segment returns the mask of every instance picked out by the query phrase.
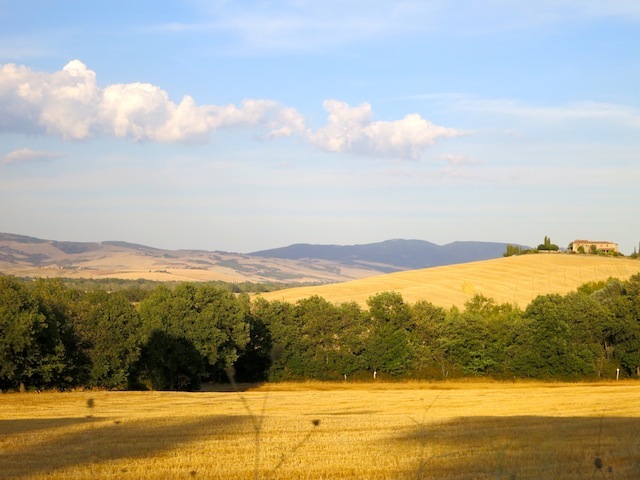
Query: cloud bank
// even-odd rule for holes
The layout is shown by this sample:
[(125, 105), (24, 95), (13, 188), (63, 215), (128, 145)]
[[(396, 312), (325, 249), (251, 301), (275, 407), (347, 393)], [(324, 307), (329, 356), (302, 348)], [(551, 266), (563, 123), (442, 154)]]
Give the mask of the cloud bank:
[(186, 95), (178, 105), (170, 100), (167, 92), (156, 86), (146, 83), (116, 84), (101, 88), (97, 85), (96, 74), (78, 60), (72, 60), (60, 71), (52, 73), (35, 72), (27, 67), (10, 64), (0, 67), (0, 133), (5, 132), (54, 135), (66, 140), (80, 140), (96, 136), (111, 136), (139, 141), (179, 142), (205, 141), (219, 128), (234, 126), (257, 126), (267, 129), (270, 136), (289, 135), (304, 128), (303, 117), (296, 111), (269, 100), (245, 100), (238, 106), (197, 105), (192, 97)]
[(435, 125), (416, 114), (410, 114), (397, 121), (373, 121), (372, 107), (367, 102), (357, 107), (335, 100), (325, 100), (324, 107), (329, 115), (327, 124), (314, 131), (305, 127), (305, 118), (294, 108), (284, 106), (273, 100), (255, 99), (244, 100), (238, 105), (197, 105), (192, 97), (186, 96), (178, 103), (173, 102), (166, 91), (157, 86), (147, 83), (112, 84), (102, 88), (98, 86), (95, 73), (79, 60), (72, 60), (60, 71), (49, 73), (35, 71), (27, 67), (11, 64), (0, 66), (0, 133), (45, 134), (68, 140), (81, 140), (101, 136), (131, 139), (135, 141), (166, 142), (207, 142), (217, 130), (228, 127), (249, 127), (264, 130), (268, 138), (299, 135), (326, 152), (398, 158), (418, 158), (423, 150), (434, 143), (437, 139), (462, 135), (461, 131)]

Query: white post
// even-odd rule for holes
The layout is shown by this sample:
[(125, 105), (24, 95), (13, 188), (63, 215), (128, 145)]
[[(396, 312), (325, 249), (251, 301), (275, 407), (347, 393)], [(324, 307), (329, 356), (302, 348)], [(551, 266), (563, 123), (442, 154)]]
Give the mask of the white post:
[(618, 367), (616, 370), (616, 380), (619, 380), (619, 376), (620, 370)]

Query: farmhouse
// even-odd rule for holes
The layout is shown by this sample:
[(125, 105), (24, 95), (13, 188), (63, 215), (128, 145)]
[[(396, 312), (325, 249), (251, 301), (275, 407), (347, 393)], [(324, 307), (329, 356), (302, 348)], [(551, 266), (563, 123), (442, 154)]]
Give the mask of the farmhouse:
[(576, 252), (580, 251), (580, 247), (582, 247), (582, 251), (588, 253), (592, 251), (594, 247), (598, 251), (605, 253), (613, 253), (618, 251), (618, 244), (606, 241), (576, 240), (572, 242), (572, 251)]

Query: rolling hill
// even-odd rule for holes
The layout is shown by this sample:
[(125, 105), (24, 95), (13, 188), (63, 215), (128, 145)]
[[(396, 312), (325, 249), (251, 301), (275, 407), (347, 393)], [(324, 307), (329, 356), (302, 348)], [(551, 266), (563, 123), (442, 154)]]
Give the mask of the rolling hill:
[(248, 255), (270, 258), (277, 258), (294, 260), (311, 259), (318, 259), (336, 261), (342, 264), (372, 268), (388, 273), (396, 271), (424, 268), (491, 259), (501, 257), (506, 250), (507, 243), (469, 241), (463, 242), (457, 241), (442, 246), (427, 241), (395, 239), (377, 243), (345, 246), (333, 245), (296, 244), (280, 248), (253, 252)]
[(354, 301), (364, 306), (370, 296), (383, 291), (395, 291), (401, 293), (406, 302), (413, 303), (419, 300), (427, 300), (436, 305), (448, 308), (454, 305), (460, 307), (475, 294), (481, 294), (498, 302), (516, 304), (523, 308), (538, 295), (552, 293), (565, 294), (588, 282), (605, 280), (611, 277), (627, 280), (632, 274), (640, 273), (640, 261), (628, 258), (569, 254), (538, 254), (512, 257), (386, 274), (337, 284), (289, 289), (262, 294), (267, 300), (283, 300), (291, 302), (317, 294), (334, 303)]
[[(477, 292), (501, 303), (514, 303), (524, 307), (537, 295), (549, 293), (566, 293), (587, 282), (605, 280), (610, 277), (623, 279), (640, 272), (640, 261), (627, 258), (564, 254), (540, 254), (501, 258), (507, 244), (480, 242), (455, 242), (442, 246), (418, 240), (392, 240), (374, 244), (349, 246), (301, 244), (248, 254), (195, 250), (167, 250), (121, 241), (89, 242), (62, 242), (0, 232), (0, 273), (28, 277), (102, 278), (145, 279), (161, 281), (202, 281), (221, 280), (231, 282), (315, 283), (315, 286), (302, 287), (261, 294), (268, 299), (281, 299), (293, 302), (312, 295), (319, 295), (335, 303), (355, 301), (364, 306), (369, 296), (382, 291), (397, 291), (410, 303), (423, 299), (447, 308), (453, 305), (461, 307)], [(411, 268), (415, 265), (441, 265), (428, 268)]]
[(0, 233), (0, 273), (26, 277), (111, 278), (134, 279), (144, 279), (160, 281), (203, 281), (220, 280), (230, 282), (315, 283), (340, 282), (383, 273), (376, 269), (342, 264), (327, 260), (299, 260), (271, 259), (227, 252), (192, 250), (164, 250), (137, 244), (118, 241), (92, 242), (62, 242), (4, 233)]
[(219, 280), (231, 282), (308, 283), (323, 284), (347, 281), (396, 271), (499, 257), (506, 249), (506, 244), (483, 242), (456, 242), (443, 246), (417, 240), (394, 240), (373, 244), (348, 246), (296, 245), (249, 254), (196, 250), (167, 250), (121, 241), (85, 242), (56, 241), (0, 232), (0, 273), (29, 277), (112, 278), (136, 279), (141, 278), (160, 281), (202, 281)]

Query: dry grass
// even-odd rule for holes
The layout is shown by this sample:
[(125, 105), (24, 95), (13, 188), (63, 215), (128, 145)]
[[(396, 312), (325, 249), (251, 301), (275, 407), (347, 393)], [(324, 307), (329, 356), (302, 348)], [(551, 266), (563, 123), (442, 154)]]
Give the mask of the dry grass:
[(317, 294), (334, 303), (355, 301), (364, 306), (369, 296), (382, 291), (395, 291), (401, 293), (406, 302), (414, 303), (419, 300), (428, 300), (436, 305), (448, 308), (454, 305), (461, 307), (476, 294), (481, 294), (500, 303), (512, 303), (524, 308), (538, 295), (550, 293), (566, 294), (586, 282), (605, 280), (612, 277), (624, 280), (640, 271), (640, 261), (628, 258), (620, 258), (585, 255), (553, 254), (538, 254), (496, 259), (492, 260), (387, 274), (343, 283), (283, 290), (262, 294), (267, 300), (283, 300), (291, 302)]
[[(283, 384), (267, 385), (240, 393), (86, 392), (0, 395), (0, 478), (58, 479), (79, 478), (155, 479), (176, 478), (253, 478), (256, 465), (258, 478), (355, 478), (362, 479), (407, 478), (459, 479), (602, 478), (640, 478), (640, 445), (636, 440), (640, 425), (640, 384), (629, 382), (590, 384), (521, 383), (513, 383)], [(260, 426), (256, 464), (256, 424)]]
[[(26, 243), (0, 240), (0, 249), (7, 249), (15, 256), (14, 261), (0, 261), (0, 273), (30, 277), (109, 278), (142, 279), (161, 281), (206, 281), (219, 280), (231, 282), (266, 282), (286, 280), (298, 282), (336, 282), (371, 276), (377, 272), (357, 266), (347, 267), (335, 262), (320, 260), (311, 261), (307, 260), (272, 259), (233, 253), (190, 250), (175, 250), (139, 249), (100, 244), (84, 244), (90, 249), (76, 253), (66, 253), (47, 242)], [(39, 260), (35, 263), (31, 260), (34, 256)]]

